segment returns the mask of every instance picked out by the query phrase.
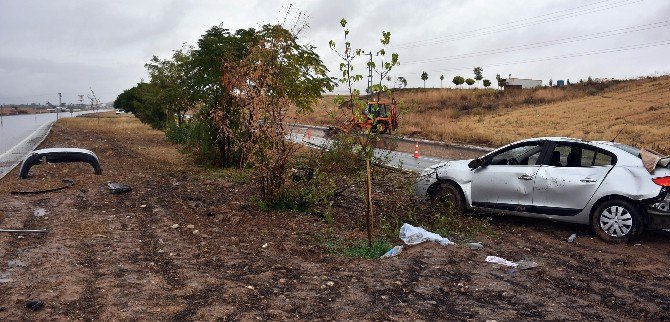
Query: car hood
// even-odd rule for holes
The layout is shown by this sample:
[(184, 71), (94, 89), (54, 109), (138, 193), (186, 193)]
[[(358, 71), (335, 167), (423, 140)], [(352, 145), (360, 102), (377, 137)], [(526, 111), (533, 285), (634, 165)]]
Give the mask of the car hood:
[(468, 164), (473, 160), (471, 159), (467, 160), (456, 160), (439, 163), (429, 167), (424, 170), (421, 174), (423, 176), (429, 175), (437, 173), (437, 175), (441, 177), (447, 174), (447, 172), (451, 172), (455, 170), (460, 171), (470, 171)]

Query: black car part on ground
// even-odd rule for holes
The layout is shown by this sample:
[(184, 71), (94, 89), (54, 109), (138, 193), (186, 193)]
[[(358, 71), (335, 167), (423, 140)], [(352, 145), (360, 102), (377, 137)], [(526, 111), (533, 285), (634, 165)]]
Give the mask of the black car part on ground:
[(51, 192), (58, 191), (72, 186), (76, 183), (73, 180), (69, 179), (63, 179), (60, 181), (64, 184), (63, 185), (53, 188), (49, 188), (40, 190), (36, 190), (26, 191), (25, 190), (13, 191), (10, 193), (15, 194), (21, 195), (30, 194), (37, 194)]
[(43, 163), (42, 159), (46, 159), (47, 162), (52, 163), (79, 162), (85, 162), (90, 164), (94, 169), (95, 174), (100, 175), (102, 174), (102, 169), (98, 158), (92, 151), (78, 148), (47, 148), (49, 149), (36, 150), (27, 156), (24, 160), (20, 170), (19, 177), (22, 179), (26, 179), (31, 167)]

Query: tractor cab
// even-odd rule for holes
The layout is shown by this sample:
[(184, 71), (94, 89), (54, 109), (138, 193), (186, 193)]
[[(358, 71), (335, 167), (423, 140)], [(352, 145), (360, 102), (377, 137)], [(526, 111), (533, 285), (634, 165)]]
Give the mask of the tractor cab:
[(396, 105), (395, 98), (390, 101), (380, 100), (379, 101), (375, 100), (368, 101), (365, 107), (363, 108), (362, 113), (365, 117), (365, 120), (354, 121), (354, 127), (363, 130), (363, 129), (372, 131), (370, 132), (385, 134), (394, 130), (397, 129)]

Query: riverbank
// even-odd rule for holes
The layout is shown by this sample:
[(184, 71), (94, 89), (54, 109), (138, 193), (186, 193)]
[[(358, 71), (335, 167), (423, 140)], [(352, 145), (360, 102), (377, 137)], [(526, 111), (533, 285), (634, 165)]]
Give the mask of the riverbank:
[[(151, 129), (131, 116), (110, 113), (100, 118), (75, 118), (58, 121), (41, 147), (78, 147), (93, 150), (100, 158), (104, 174), (96, 176), (88, 164), (44, 164), (33, 167), (28, 180), (18, 180), (17, 169), (0, 181), (0, 228), (46, 228), (47, 234), (0, 234), (0, 320), (254, 320), (418, 320), (517, 320), (536, 319), (659, 320), (670, 319), (669, 259), (670, 244), (664, 235), (648, 234), (635, 245), (606, 245), (584, 227), (521, 218), (493, 217), (490, 221), (497, 234), (472, 236), (483, 243), (483, 250), (471, 250), (462, 245), (442, 246), (430, 243), (407, 248), (396, 259), (368, 260), (349, 257), (329, 251), (337, 240), (365, 235), (359, 222), (341, 214), (344, 210), (338, 207), (332, 223), (314, 214), (292, 211), (265, 211), (253, 201), (254, 189), (237, 171), (207, 169), (194, 165), (188, 155), (179, 152), (179, 147), (165, 141), (163, 133)], [(527, 258), (540, 266), (526, 271), (483, 262), (489, 254), (515, 261)], [(75, 181), (74, 187), (49, 194), (13, 195), (10, 191), (39, 189), (59, 184), (65, 177)], [(128, 194), (112, 195), (106, 187), (108, 181), (126, 183), (134, 189)], [(27, 300), (40, 300), (46, 304), (38, 312), (24, 308)], [(408, 190), (390, 184), (383, 193)], [(579, 235), (575, 244), (565, 241), (575, 231)], [(380, 215), (394, 210), (384, 209)]]

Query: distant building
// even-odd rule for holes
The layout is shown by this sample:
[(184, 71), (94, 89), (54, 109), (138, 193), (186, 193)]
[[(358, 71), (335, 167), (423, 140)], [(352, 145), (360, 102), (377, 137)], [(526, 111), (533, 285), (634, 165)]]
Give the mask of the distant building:
[(556, 85), (557, 86), (565, 86), (565, 84), (564, 80), (557, 80)]
[(512, 89), (533, 88), (542, 86), (542, 80), (523, 79), (515, 78), (509, 78), (505, 79), (505, 89)]

